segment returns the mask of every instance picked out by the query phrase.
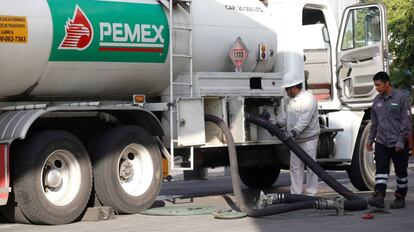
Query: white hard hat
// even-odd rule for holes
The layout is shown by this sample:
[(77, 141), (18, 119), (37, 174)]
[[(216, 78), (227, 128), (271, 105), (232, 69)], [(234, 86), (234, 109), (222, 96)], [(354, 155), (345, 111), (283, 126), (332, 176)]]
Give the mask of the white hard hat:
[(295, 86), (303, 82), (295, 73), (291, 72), (287, 73), (283, 76), (283, 83), (282, 88), (286, 88)]

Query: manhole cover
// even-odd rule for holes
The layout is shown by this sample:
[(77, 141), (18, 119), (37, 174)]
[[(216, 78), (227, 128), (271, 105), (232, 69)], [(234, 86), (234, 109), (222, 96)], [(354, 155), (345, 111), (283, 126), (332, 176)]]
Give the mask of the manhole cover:
[(213, 213), (214, 209), (212, 207), (206, 206), (165, 206), (167, 207), (151, 208), (146, 210), (141, 213), (144, 214), (149, 215), (168, 216), (181, 216), (202, 215), (207, 215)]
[(217, 219), (237, 219), (247, 217), (247, 214), (242, 212), (238, 212), (233, 210), (229, 210), (227, 211), (221, 211), (213, 212), (214, 217)]

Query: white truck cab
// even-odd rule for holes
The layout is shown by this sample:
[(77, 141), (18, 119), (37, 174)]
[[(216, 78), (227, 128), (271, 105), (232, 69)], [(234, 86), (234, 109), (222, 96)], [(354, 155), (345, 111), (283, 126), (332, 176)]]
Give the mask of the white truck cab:
[[(340, 18), (336, 11), (352, 1), (344, 2), (316, 0), (304, 1), (286, 1), (270, 0), (267, 7), (272, 13), (278, 33), (278, 48), (275, 72), (294, 72), (304, 80), (307, 87), (318, 99), (322, 124), (322, 129), (343, 129), (343, 131), (329, 132), (322, 131), (319, 144), (318, 161), (326, 167), (339, 168), (344, 168), (348, 171), (351, 180), (355, 187), (361, 190), (373, 189), (374, 184), (375, 167), (372, 153), (367, 152), (364, 147), (369, 132), (369, 114), (372, 101), (377, 93), (373, 85), (372, 78), (377, 71), (388, 71), (388, 52), (386, 18), (386, 11), (383, 5), (377, 4), (352, 5), (347, 7)], [(323, 147), (330, 151), (322, 155)]]

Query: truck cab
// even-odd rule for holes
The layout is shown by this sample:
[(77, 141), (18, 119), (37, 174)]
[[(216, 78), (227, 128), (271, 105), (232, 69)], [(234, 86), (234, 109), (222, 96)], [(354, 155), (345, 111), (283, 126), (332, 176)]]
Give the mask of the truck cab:
[[(329, 1), (321, 1), (268, 1), (268, 8), (277, 19), (275, 23), (277, 27), (279, 41), (277, 59), (275, 68), (276, 72), (293, 72), (302, 77), (308, 90), (314, 94), (319, 104), (322, 131), (318, 147), (318, 161), (327, 168), (338, 169), (346, 169), (354, 186), (361, 190), (373, 189), (374, 183), (375, 167), (373, 159), (373, 153), (366, 151), (364, 147), (368, 134), (370, 122), (370, 109), (372, 101), (377, 93), (373, 85), (372, 77), (377, 71), (388, 71), (388, 52), (386, 18), (386, 11), (384, 6), (380, 4), (353, 5), (346, 7), (342, 15), (338, 15), (339, 10), (343, 5)], [(333, 132), (324, 129), (341, 129)]]

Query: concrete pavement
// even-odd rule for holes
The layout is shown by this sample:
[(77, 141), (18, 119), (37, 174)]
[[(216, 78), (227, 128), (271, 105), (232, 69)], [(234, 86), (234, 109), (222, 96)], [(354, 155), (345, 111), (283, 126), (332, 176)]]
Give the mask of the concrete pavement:
[[(231, 220), (216, 219), (211, 215), (187, 216), (150, 216), (142, 214), (118, 216), (114, 220), (95, 222), (80, 222), (67, 225), (55, 226), (47, 226), (12, 224), (0, 224), (0, 231), (79, 231), (97, 231), (102, 232), (111, 231), (168, 231), (175, 232), (190, 231), (194, 232), (203, 231), (236, 231), (240, 232), (263, 231), (281, 231), (285, 232), (294, 231), (320, 231), (351, 232), (375, 230), (375, 232), (388, 232), (392, 231), (405, 232), (414, 232), (414, 186), (410, 182), (406, 209), (393, 210), (385, 209), (387, 213), (376, 213), (374, 219), (366, 220), (360, 218), (367, 212), (371, 212), (373, 208), (366, 210), (353, 212), (347, 211), (343, 217), (336, 216), (334, 211), (303, 210), (259, 218), (246, 218)], [(189, 206), (210, 206), (218, 209), (231, 208), (233, 197), (230, 177), (218, 173), (214, 176), (210, 175), (210, 180), (198, 181), (176, 181), (163, 183), (161, 195), (183, 195), (183, 199), (177, 199), (174, 205)], [(276, 191), (287, 192), (289, 183), (289, 177), (287, 172), (283, 172), (274, 187)], [(355, 191), (347, 179), (346, 172), (332, 172), (333, 176), (350, 189)], [(334, 194), (331, 189), (324, 184), (320, 185), (320, 194), (327, 196)], [(395, 181), (390, 179), (389, 184), (390, 189), (386, 199), (388, 204), (392, 199), (392, 190), (395, 186)], [(410, 167), (409, 179), (414, 181), (414, 167)], [(165, 201), (165, 205), (173, 205), (172, 201)], [(362, 193), (357, 193), (367, 197), (370, 193)]]

